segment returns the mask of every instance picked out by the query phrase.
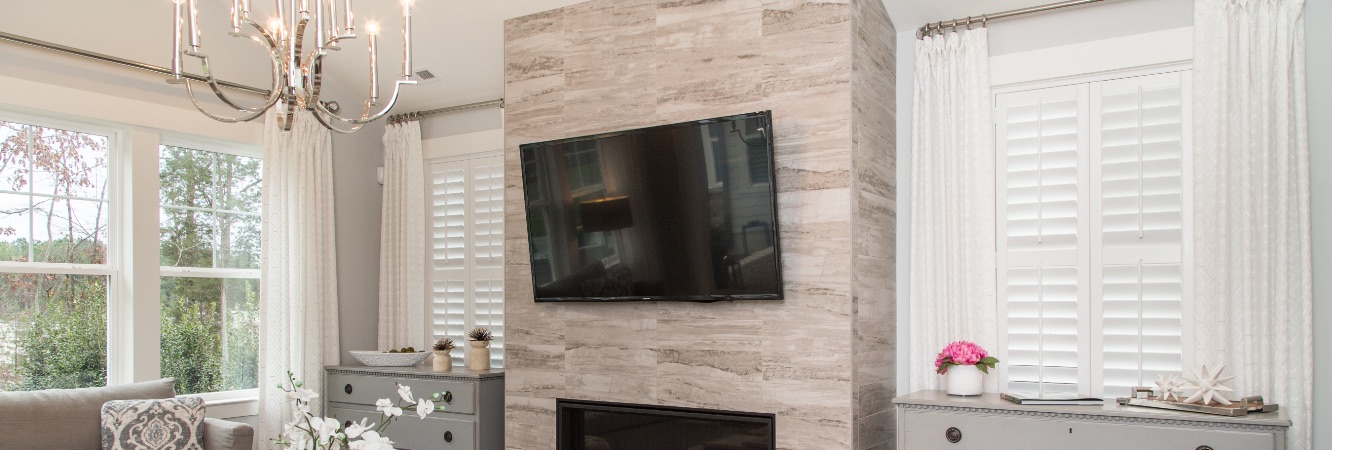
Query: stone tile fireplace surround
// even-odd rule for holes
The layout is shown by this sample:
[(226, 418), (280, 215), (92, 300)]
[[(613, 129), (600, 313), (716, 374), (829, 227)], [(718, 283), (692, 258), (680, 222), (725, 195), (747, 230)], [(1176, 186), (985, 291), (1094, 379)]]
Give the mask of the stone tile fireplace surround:
[[(506, 350), (506, 437), (508, 450), (544, 450), (555, 448), (555, 399), (561, 398), (755, 412), (775, 414), (776, 448), (801, 450), (894, 448), (895, 342), (895, 32), (879, 0), (594, 0), (505, 22), (507, 223)], [(773, 110), (785, 300), (710, 303), (648, 302), (613, 304), (532, 302), (518, 147), (525, 143), (757, 111)]]

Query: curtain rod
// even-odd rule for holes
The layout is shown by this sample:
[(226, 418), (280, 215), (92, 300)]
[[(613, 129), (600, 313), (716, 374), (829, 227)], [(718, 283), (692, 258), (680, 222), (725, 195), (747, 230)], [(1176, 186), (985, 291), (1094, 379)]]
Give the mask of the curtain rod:
[(969, 26), (975, 23), (983, 25), (989, 21), (1002, 19), (1029, 14), (1044, 12), (1053, 10), (1102, 2), (1107, 0), (1070, 0), (1056, 3), (1030, 7), (1007, 11), (936, 22), (926, 24), (917, 31), (916, 38), (921, 39), (931, 32), (938, 31), (944, 28), (954, 28), (958, 26)]
[[(159, 74), (169, 76), (174, 75), (170, 69), (136, 61), (80, 49), (0, 31), (0, 39), (20, 44), (32, 46), (40, 49), (73, 55)], [(269, 94), (268, 90), (226, 81), (218, 80), (218, 84), (225, 87), (264, 96)], [(193, 74), (183, 73), (182, 77), (202, 82), (208, 81), (205, 77)]]
[(490, 106), (504, 107), (504, 98), (497, 99), (465, 104), (426, 110), (393, 115), (387, 119), (389, 124), (392, 124), (414, 120), (419, 120), (424, 117), (469, 109), (473, 109)]

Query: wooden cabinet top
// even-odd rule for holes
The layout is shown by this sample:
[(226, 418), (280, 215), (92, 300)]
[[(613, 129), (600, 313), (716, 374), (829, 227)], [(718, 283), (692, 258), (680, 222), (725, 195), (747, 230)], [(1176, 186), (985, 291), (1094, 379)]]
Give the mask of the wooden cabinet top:
[(345, 366), (326, 366), (325, 370), (330, 374), (343, 374), (431, 379), (464, 380), (478, 380), (501, 379), (505, 376), (505, 369), (472, 370), (462, 367), (454, 367), (448, 372), (433, 371), (429, 363), (424, 365), (397, 367), (365, 366), (361, 365)]
[(1056, 405), (1020, 405), (1004, 400), (996, 393), (988, 393), (978, 396), (949, 396), (945, 392), (936, 390), (925, 390), (895, 398), (893, 402), (903, 409), (921, 409), (975, 412), (979, 413), (1042, 416), (1071, 419), (1114, 420), (1134, 422), (1155, 421), (1173, 421), (1196, 425), (1225, 426), (1246, 428), (1287, 427), (1291, 425), (1284, 410), (1267, 413), (1253, 413), (1238, 417), (1232, 417), (1116, 404), (1115, 398), (1106, 398), (1106, 404), (1098, 406)]

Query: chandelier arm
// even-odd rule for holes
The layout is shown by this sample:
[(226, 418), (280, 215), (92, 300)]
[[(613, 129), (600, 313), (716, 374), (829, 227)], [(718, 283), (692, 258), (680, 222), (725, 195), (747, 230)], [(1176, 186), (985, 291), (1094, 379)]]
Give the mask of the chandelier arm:
[(311, 109), (311, 114), (315, 117), (318, 122), (326, 128), (334, 132), (345, 134), (351, 134), (363, 128), (361, 124), (348, 129), (340, 129), (332, 125), (329, 120), (325, 119), (318, 111), (326, 111), (322, 107)]
[(249, 113), (242, 117), (236, 118), (228, 117), (215, 114), (208, 111), (200, 104), (196, 97), (190, 82), (185, 82), (184, 85), (185, 86), (190, 100), (193, 105), (198, 111), (212, 119), (223, 122), (230, 123), (248, 122), (260, 116), (268, 110), (264, 108), (258, 111)]
[(394, 91), (389, 100), (380, 111), (372, 115), (369, 112), (369, 102), (367, 102), (367, 108), (360, 118), (355, 119), (345, 118), (322, 107), (314, 109), (335, 120), (352, 125), (363, 125), (377, 120), (389, 113), (392, 109), (399, 95), (400, 88), (405, 85), (415, 85), (418, 83), (414, 80), (400, 80), (396, 82)]
[[(254, 108), (241, 106), (230, 99), (223, 91), (211, 68), (208, 55), (188, 52), (190, 56), (197, 57), (202, 63), (204, 76), (207, 83), (216, 97), (224, 103), (237, 111), (248, 113), (248, 118), (241, 121), (248, 121), (257, 117), (275, 103), (282, 93), (282, 86), (280, 72), (280, 64), (275, 46), (269, 45), (276, 43), (267, 32), (256, 22), (248, 19), (247, 23), (256, 29), (264, 37), (248, 36), (251, 40), (263, 47), (272, 55), (271, 62), (271, 75), (272, 79), (271, 90), (263, 106)], [(191, 80), (186, 78), (183, 83), (188, 85), (188, 93), (197, 109), (217, 120), (221, 120), (222, 116), (211, 114), (203, 110), (190, 86)]]

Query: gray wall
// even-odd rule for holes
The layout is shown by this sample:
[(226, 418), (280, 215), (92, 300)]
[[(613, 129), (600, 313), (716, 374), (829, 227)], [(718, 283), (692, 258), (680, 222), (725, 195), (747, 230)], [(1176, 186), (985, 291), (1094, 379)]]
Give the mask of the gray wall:
[(377, 306), (380, 240), (380, 222), (382, 187), (376, 180), (376, 168), (382, 165), (382, 149), (383, 123), (376, 122), (353, 134), (348, 135), (333, 133), (334, 209), (336, 225), (340, 341), (339, 346), (343, 364), (358, 364), (348, 351), (376, 349)]
[(1332, 0), (1306, 0), (1304, 18), (1306, 46), (1307, 92), (1311, 205), (1311, 237), (1312, 257), (1314, 357), (1313, 422), (1313, 449), (1332, 449), (1332, 276), (1332, 122)]
[(1193, 22), (1193, 0), (1131, 0), (1127, 1), (1114, 1), (1001, 20), (989, 26), (989, 39), (990, 55), (995, 56), (1045, 48), (1099, 40), (1190, 26)]

